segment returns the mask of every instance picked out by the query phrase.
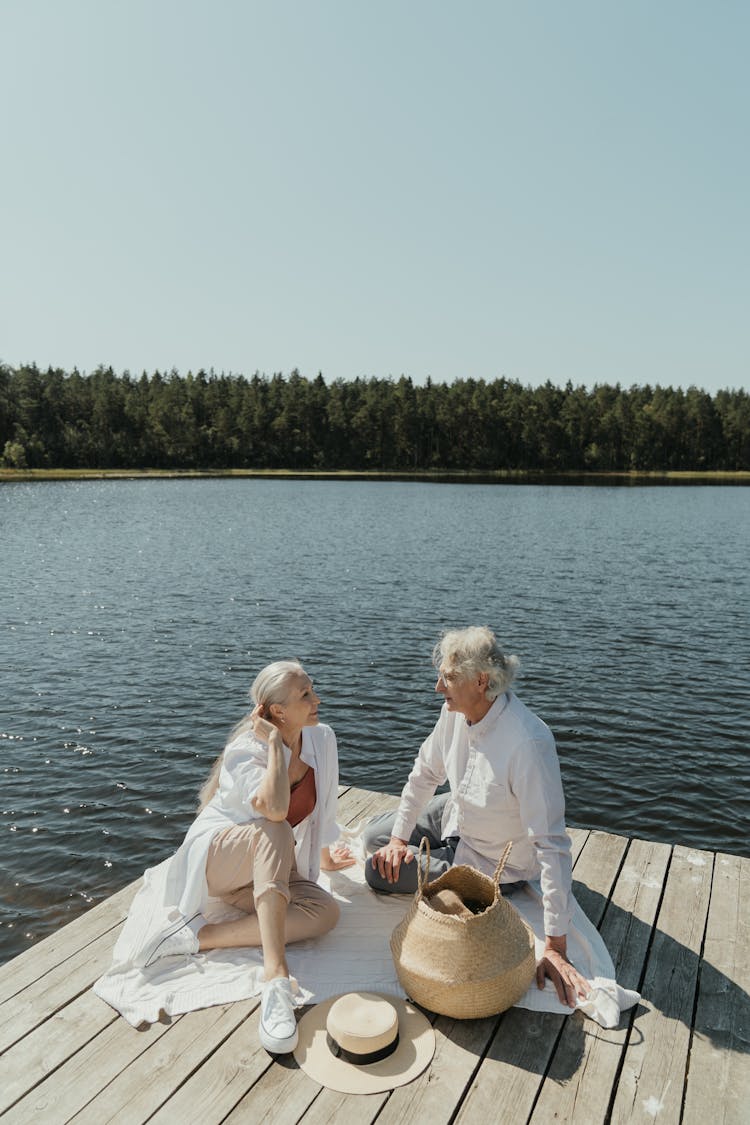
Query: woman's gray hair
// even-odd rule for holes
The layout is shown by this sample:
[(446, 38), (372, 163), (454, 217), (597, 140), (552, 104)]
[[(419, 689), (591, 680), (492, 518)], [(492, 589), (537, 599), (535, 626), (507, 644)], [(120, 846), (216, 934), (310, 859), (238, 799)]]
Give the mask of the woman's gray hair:
[(298, 661), (290, 660), (283, 660), (274, 662), (263, 668), (251, 685), (250, 696), (254, 705), (262, 705), (267, 708), (274, 704), (283, 704), (288, 697), (291, 679), (306, 675), (303, 667)]
[[(254, 706), (263, 705), (266, 709), (275, 704), (282, 704), (286, 702), (290, 688), (290, 681), (306, 674), (301, 664), (293, 660), (283, 660), (271, 663), (259, 672), (250, 688), (250, 697)], [(210, 773), (199, 792), (199, 813), (208, 804), (217, 791), (224, 754), (223, 750), (214, 763)], [(232, 730), (226, 743), (228, 743), (250, 726), (250, 716), (246, 715)]]
[(494, 634), (487, 626), (472, 626), (467, 628), (447, 631), (443, 634), (433, 649), (433, 662), (438, 671), (441, 666), (461, 679), (471, 678), (486, 673), (489, 678), (486, 694), (487, 700), (493, 700), (510, 688), (521, 662), (517, 656), (504, 654)]

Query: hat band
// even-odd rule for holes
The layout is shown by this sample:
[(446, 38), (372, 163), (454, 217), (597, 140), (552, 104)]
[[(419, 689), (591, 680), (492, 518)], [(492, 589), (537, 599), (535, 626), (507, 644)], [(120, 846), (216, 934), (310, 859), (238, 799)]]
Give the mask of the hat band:
[(398, 1032), (392, 1041), (384, 1047), (376, 1051), (368, 1053), (358, 1053), (350, 1051), (344, 1048), (327, 1032), (326, 1037), (327, 1045), (332, 1054), (341, 1059), (359, 1066), (372, 1064), (388, 1057), (396, 1051), (399, 1041)]

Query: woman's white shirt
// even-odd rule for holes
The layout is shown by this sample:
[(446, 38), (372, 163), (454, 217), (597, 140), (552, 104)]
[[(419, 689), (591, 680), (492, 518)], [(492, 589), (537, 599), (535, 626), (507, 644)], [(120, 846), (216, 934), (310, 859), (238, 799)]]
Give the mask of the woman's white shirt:
[[(262, 817), (252, 804), (252, 799), (257, 793), (268, 765), (268, 747), (247, 728), (238, 732), (226, 746), (216, 794), (193, 822), (178, 853), (174, 857), (182, 871), (184, 881), (179, 903), (181, 913), (188, 916), (201, 908), (206, 899), (205, 865), (211, 841), (216, 833), (237, 824), (245, 824)], [(328, 725), (320, 724), (302, 729), (301, 759), (315, 771), (316, 803), (312, 813), (293, 829), (297, 870), (302, 877), (316, 882), (319, 874), (321, 848), (335, 843), (341, 833), (336, 818), (338, 791), (338, 760), (335, 734)], [(292, 753), (284, 744), (283, 749), (287, 767)]]

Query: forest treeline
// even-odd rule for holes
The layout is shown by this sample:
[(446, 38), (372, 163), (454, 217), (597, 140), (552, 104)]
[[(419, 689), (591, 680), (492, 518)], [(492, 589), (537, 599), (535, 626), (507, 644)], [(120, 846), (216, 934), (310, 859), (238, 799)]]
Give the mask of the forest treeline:
[(91, 373), (0, 365), (0, 464), (10, 468), (260, 469), (413, 471), (426, 470), (750, 470), (750, 396), (743, 390), (701, 391), (646, 386), (557, 387), (550, 382), (534, 389), (511, 380), (459, 379), (450, 384), (414, 385), (410, 378), (337, 380), (309, 379), (298, 374), (238, 376), (211, 373), (120, 375), (104, 365)]

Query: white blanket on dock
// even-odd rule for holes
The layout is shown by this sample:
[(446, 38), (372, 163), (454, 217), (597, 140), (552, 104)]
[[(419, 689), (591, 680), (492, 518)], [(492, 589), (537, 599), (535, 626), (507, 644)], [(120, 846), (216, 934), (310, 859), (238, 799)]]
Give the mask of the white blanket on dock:
[[(138, 893), (114, 951), (114, 964), (94, 985), (94, 992), (136, 1026), (157, 1021), (162, 1013), (171, 1016), (212, 1005), (244, 1000), (260, 993), (263, 982), (262, 958), (259, 949), (216, 950), (187, 957), (162, 959), (147, 969), (133, 967), (129, 952), (147, 924), (160, 914), (160, 890), (166, 862), (146, 872), (143, 888)], [(389, 945), (390, 935), (410, 905), (412, 896), (375, 894), (365, 882), (363, 860), (355, 866), (336, 873), (321, 873), (319, 882), (338, 900), (342, 913), (336, 929), (319, 939), (292, 944), (286, 949), (290, 972), (299, 982), (299, 1003), (316, 1003), (346, 991), (369, 990), (402, 997), (406, 996), (397, 979)], [(598, 932), (576, 902), (568, 939), (568, 957), (591, 984), (590, 993), (577, 1007), (604, 1027), (618, 1026), (621, 1011), (635, 1005), (640, 994), (620, 987), (614, 979), (614, 965)], [(544, 946), (542, 898), (538, 886), (530, 884), (513, 895), (512, 902), (535, 931), (538, 959)], [(570, 1014), (572, 1009), (560, 1003), (550, 980), (541, 991), (534, 982), (517, 1006), (534, 1010)], [(237, 916), (218, 902), (209, 919)]]

